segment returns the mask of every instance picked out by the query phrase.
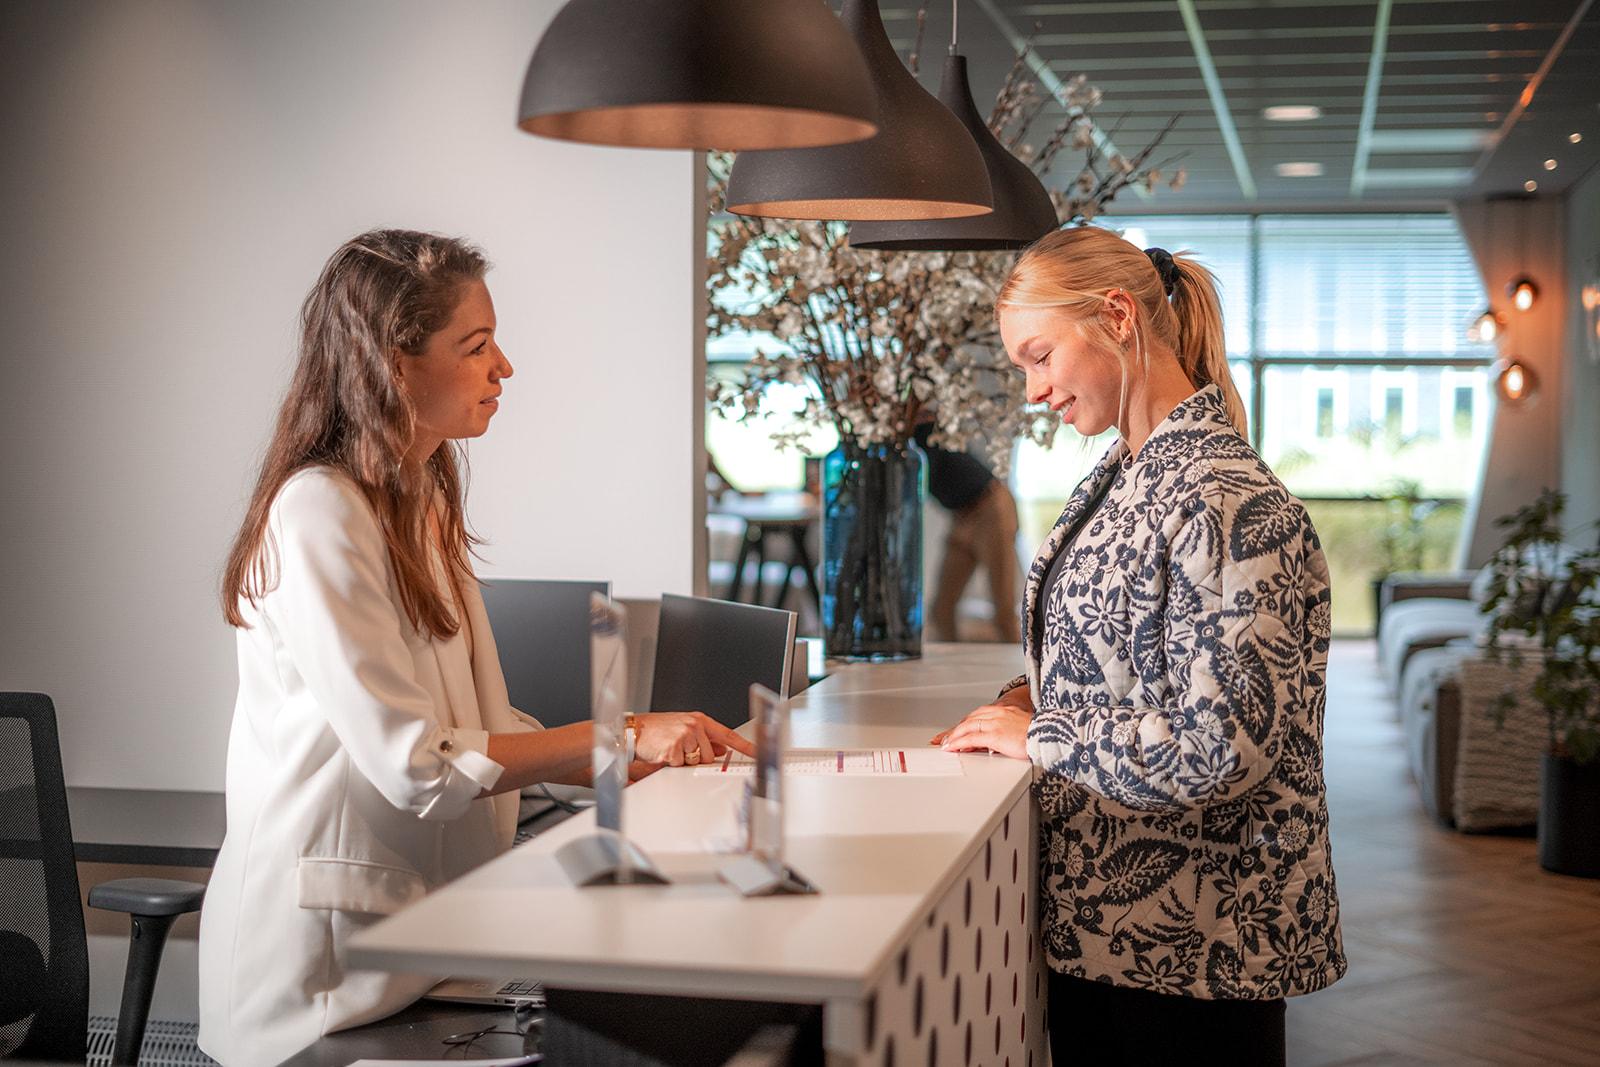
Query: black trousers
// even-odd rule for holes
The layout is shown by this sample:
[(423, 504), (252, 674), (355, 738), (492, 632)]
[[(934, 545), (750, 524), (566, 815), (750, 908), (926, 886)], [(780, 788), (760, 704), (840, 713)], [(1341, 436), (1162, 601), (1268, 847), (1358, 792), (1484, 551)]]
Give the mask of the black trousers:
[(1050, 972), (1048, 989), (1048, 1025), (1053, 1067), (1105, 1067), (1175, 1063), (1225, 1062), (1231, 1067), (1285, 1067), (1285, 1000), (1207, 1000), (1113, 985)]

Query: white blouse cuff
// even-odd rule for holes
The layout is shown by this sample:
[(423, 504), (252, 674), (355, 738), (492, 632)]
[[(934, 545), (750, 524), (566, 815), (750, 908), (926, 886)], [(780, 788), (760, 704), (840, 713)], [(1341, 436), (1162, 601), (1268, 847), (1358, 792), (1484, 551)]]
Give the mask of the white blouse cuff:
[(441, 788), (419, 813), (422, 819), (446, 821), (460, 817), (482, 793), (492, 789), (504, 771), (504, 767), (487, 756), (488, 732), (483, 730), (461, 729), (439, 730), (432, 744), (432, 751), (448, 765)]

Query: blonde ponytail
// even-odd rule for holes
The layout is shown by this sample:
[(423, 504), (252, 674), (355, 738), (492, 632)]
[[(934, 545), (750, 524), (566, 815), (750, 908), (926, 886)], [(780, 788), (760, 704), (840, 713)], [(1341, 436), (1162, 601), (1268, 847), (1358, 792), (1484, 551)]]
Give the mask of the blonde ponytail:
[[(1150, 256), (1111, 231), (1090, 225), (1054, 230), (1024, 251), (1012, 268), (996, 297), (996, 314), (1004, 307), (1057, 308), (1079, 321), (1087, 337), (1123, 362), (1124, 394), (1129, 379), (1148, 371), (1148, 338), (1173, 350), (1190, 381), (1198, 388), (1214, 383), (1221, 389), (1229, 421), (1242, 436), (1248, 437), (1245, 407), (1229, 371), (1220, 303), (1213, 274), (1183, 252), (1172, 256), (1168, 276), (1173, 282), (1170, 300), (1165, 280)], [(1116, 343), (1098, 315), (1112, 289), (1122, 289), (1133, 298), (1139, 315), (1135, 325), (1136, 351), (1130, 354)]]
[(1170, 304), (1177, 321), (1177, 338), (1176, 349), (1182, 367), (1197, 387), (1215, 383), (1222, 392), (1229, 420), (1242, 436), (1248, 437), (1246, 409), (1232, 377), (1228, 362), (1220, 301), (1213, 273), (1191, 258), (1188, 252), (1179, 252), (1171, 257), (1177, 273)]

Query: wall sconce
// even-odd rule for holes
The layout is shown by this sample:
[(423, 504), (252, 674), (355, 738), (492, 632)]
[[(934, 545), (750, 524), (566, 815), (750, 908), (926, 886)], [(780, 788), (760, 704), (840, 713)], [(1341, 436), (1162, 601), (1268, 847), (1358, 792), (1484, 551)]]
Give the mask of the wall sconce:
[(1527, 311), (1534, 305), (1538, 296), (1538, 288), (1531, 278), (1524, 275), (1518, 277), (1508, 284), (1507, 293), (1513, 304), (1520, 311)]
[(1504, 402), (1518, 404), (1531, 399), (1537, 391), (1538, 381), (1536, 373), (1518, 358), (1513, 358), (1500, 361), (1494, 365), (1496, 391)]
[(1491, 309), (1487, 309), (1470, 325), (1467, 331), (1467, 340), (1477, 343), (1492, 343), (1498, 335), (1503, 324), (1501, 317)]

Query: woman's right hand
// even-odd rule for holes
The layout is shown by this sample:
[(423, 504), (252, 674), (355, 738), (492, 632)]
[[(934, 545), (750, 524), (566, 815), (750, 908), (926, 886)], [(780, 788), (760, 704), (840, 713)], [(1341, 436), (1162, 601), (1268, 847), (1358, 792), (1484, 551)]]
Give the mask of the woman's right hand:
[(638, 716), (639, 735), (635, 743), (635, 756), (637, 760), (653, 764), (675, 766), (709, 764), (731, 749), (753, 758), (755, 754), (754, 745), (733, 731), (698, 711), (688, 712), (656, 712)]
[[(992, 708), (1006, 708), (1019, 710), (1031, 717), (1035, 709), (1032, 701), (1030, 688), (1024, 684), (1008, 691), (991, 704), (977, 709), (972, 714)], [(953, 727), (935, 735), (929, 742), (930, 745), (942, 746), (954, 731)]]

